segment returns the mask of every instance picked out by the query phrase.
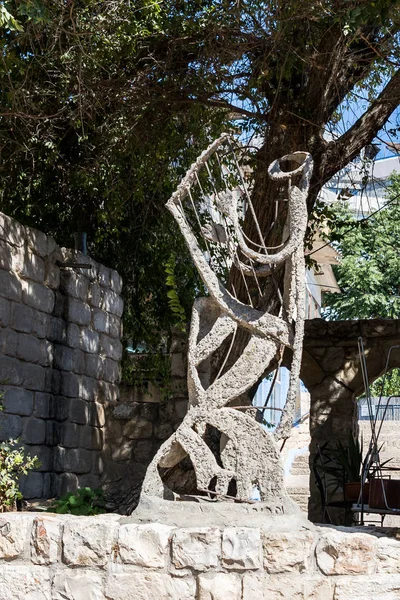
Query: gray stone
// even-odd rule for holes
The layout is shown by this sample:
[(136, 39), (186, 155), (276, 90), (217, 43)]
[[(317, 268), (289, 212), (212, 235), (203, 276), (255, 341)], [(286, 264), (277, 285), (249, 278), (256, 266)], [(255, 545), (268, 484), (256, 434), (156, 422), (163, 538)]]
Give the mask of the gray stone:
[(140, 419), (134, 419), (126, 424), (123, 429), (123, 433), (124, 437), (131, 439), (144, 439), (152, 437), (153, 427), (150, 422)]
[(63, 421), (67, 419), (69, 415), (72, 400), (69, 398), (61, 396), (56, 396), (53, 400), (53, 406), (52, 413), (54, 417), (57, 421)]
[(43, 474), (39, 472), (31, 472), (26, 475), (21, 476), (20, 481), (20, 487), (22, 495), (27, 499), (42, 498), (43, 486)]
[(88, 376), (93, 377), (97, 379), (101, 379), (103, 375), (105, 364), (103, 359), (96, 355), (86, 355), (86, 372)]
[(79, 446), (90, 450), (101, 450), (103, 445), (103, 435), (101, 429), (94, 427), (84, 426), (80, 428)]
[(18, 339), (18, 334), (13, 329), (7, 328), (0, 328), (0, 353), (4, 354), (15, 357), (17, 353)]
[(103, 291), (100, 286), (96, 283), (91, 283), (89, 288), (88, 299), (89, 304), (93, 307), (98, 308), (99, 308), (102, 300)]
[(115, 316), (110, 314), (108, 317), (108, 333), (111, 337), (116, 338), (120, 338), (122, 334), (122, 326), (120, 317)]
[(54, 446), (58, 444), (58, 439), (59, 423), (51, 420), (47, 420), (45, 421), (46, 431), (46, 445), (49, 446)]
[(78, 476), (79, 486), (80, 488), (85, 487), (89, 487), (93, 489), (97, 489), (101, 487), (100, 475), (98, 474), (91, 473), (87, 474), (81, 475)]
[(54, 470), (57, 472), (70, 472), (80, 474), (88, 473), (91, 471), (92, 461), (92, 452), (88, 450), (79, 448), (80, 449), (71, 449), (58, 447), (54, 449)]
[(122, 279), (118, 272), (114, 270), (111, 270), (111, 275), (110, 286), (113, 292), (114, 292), (119, 295), (121, 293), (122, 289)]
[(35, 471), (43, 472), (52, 470), (53, 462), (53, 453), (52, 448), (42, 445), (37, 446), (29, 445), (26, 449), (28, 455), (32, 457), (37, 457), (40, 462), (39, 466), (35, 467)]
[(42, 232), (33, 228), (27, 227), (25, 228), (27, 245), (33, 252), (45, 258), (48, 254), (48, 240), (46, 235)]
[(46, 338), (48, 330), (51, 316), (46, 313), (39, 311), (33, 311), (33, 317), (31, 325), (33, 334), (40, 338)]
[(33, 336), (28, 334), (21, 333), (18, 337), (17, 357), (28, 362), (44, 364), (47, 358), (46, 346), (43, 340), (40, 340)]
[(60, 268), (56, 265), (46, 260), (45, 267), (45, 275), (44, 282), (46, 286), (54, 290), (58, 290), (60, 285)]
[(5, 356), (0, 356), (0, 384), (13, 385), (19, 386), (23, 384), (24, 379), (21, 367), (22, 363), (17, 359)]
[(73, 270), (66, 269), (61, 272), (60, 290), (65, 294), (81, 300), (86, 300), (88, 292), (89, 280), (84, 276), (73, 271)]
[(74, 492), (80, 487), (78, 478), (76, 474), (72, 473), (62, 473), (59, 478), (59, 485), (57, 495), (59, 497), (64, 495), (69, 492)]
[(87, 325), (90, 323), (91, 315), (91, 311), (89, 306), (85, 303), (80, 300), (73, 298), (67, 298), (65, 308), (65, 315), (68, 321), (70, 321), (79, 325)]
[(105, 365), (104, 374), (103, 376), (105, 380), (109, 382), (114, 383), (118, 382), (120, 378), (119, 363), (110, 359), (106, 359), (105, 361)]
[(49, 331), (48, 336), (51, 341), (61, 344), (65, 344), (67, 336), (66, 329), (66, 325), (64, 320), (60, 318), (52, 318), (49, 327)]
[(34, 311), (30, 308), (22, 304), (12, 303), (12, 309), (11, 324), (14, 329), (21, 332), (29, 333), (32, 331), (33, 325)]
[(19, 223), (15, 220), (10, 217), (0, 213), (0, 238), (8, 243), (13, 245), (19, 247), (23, 245), (25, 241), (25, 228)]
[[(45, 366), (49, 367), (53, 365), (54, 353), (54, 348), (53, 344), (49, 341), (48, 340), (44, 340), (44, 350), (45, 358), (43, 364)], [(47, 392), (51, 389), (51, 385), (49, 388), (44, 387)], [(52, 373), (50, 372), (53, 370), (47, 369), (46, 372), (46, 377), (48, 372)]]
[[(47, 386), (45, 391), (48, 391), (56, 395), (60, 394), (61, 384), (61, 372), (57, 370), (49, 369), (46, 372), (46, 386)], [(50, 384), (50, 386), (47, 385)]]
[(108, 315), (104, 312), (100, 310), (93, 310), (93, 326), (96, 331), (100, 333), (107, 333), (108, 331)]
[(68, 448), (77, 448), (79, 444), (80, 432), (80, 426), (74, 423), (65, 422), (59, 426), (59, 445)]
[(186, 373), (186, 364), (185, 364), (183, 355), (179, 353), (176, 353), (171, 355), (171, 376), (174, 377), (185, 377)]
[(98, 353), (99, 349), (99, 334), (96, 332), (88, 328), (84, 328), (81, 330), (80, 341), (80, 349), (85, 352), (92, 353)]
[(140, 463), (145, 463), (147, 464), (154, 454), (153, 445), (150, 440), (142, 440), (136, 442), (133, 451), (135, 460)]
[(118, 339), (112, 338), (106, 335), (100, 335), (100, 353), (116, 361), (120, 361), (122, 354), (122, 344)]
[(62, 294), (58, 291), (56, 289), (55, 294), (55, 302), (53, 311), (53, 315), (54, 317), (63, 318), (64, 316), (67, 298)]
[(120, 317), (123, 312), (123, 302), (122, 298), (112, 291), (110, 290), (105, 290), (103, 296), (101, 304), (101, 308), (106, 311), (112, 314), (116, 315)]
[(22, 281), (22, 297), (25, 304), (33, 308), (49, 314), (52, 313), (55, 302), (55, 296), (53, 291), (40, 283), (29, 281)]
[(104, 471), (104, 461), (102, 456), (97, 453), (93, 453), (92, 469), (92, 473), (98, 475), (102, 475)]
[(60, 370), (65, 371), (74, 371), (74, 358), (73, 349), (70, 348), (61, 344), (54, 344), (53, 351), (53, 367)]
[(104, 402), (113, 403), (118, 401), (119, 395), (119, 389), (117, 385), (103, 381), (98, 381), (98, 393), (97, 398), (100, 402)]
[(89, 420), (89, 406), (87, 402), (81, 399), (77, 398), (73, 398), (70, 403), (70, 407), (69, 418), (71, 422), (83, 425), (87, 424)]
[(0, 411), (0, 441), (4, 441), (10, 439), (15, 439), (19, 438), (22, 432), (22, 420), (20, 416), (8, 414)]
[(44, 389), (45, 385), (45, 369), (39, 365), (22, 362), (20, 362), (20, 369), (23, 379), (24, 387), (36, 391), (40, 391)]
[(90, 410), (89, 419), (89, 424), (96, 427), (104, 427), (105, 423), (105, 411), (103, 405), (96, 402), (89, 404), (89, 412)]
[(29, 418), (24, 420), (23, 429), (23, 439), (25, 443), (30, 444), (34, 444), (38, 445), (44, 443), (46, 438), (46, 423), (43, 419)]
[(164, 424), (156, 425), (154, 429), (154, 434), (156, 438), (160, 440), (164, 440), (168, 439), (173, 432), (173, 428), (170, 424), (166, 423)]
[(59, 476), (52, 472), (45, 472), (43, 475), (43, 498), (53, 498), (58, 495), (59, 481)]
[(17, 302), (21, 300), (22, 294), (22, 287), (21, 282), (15, 274), (11, 272), (0, 270), (0, 285), (1, 295), (6, 298)]
[(73, 353), (73, 366), (72, 370), (77, 374), (81, 374), (85, 373), (86, 369), (85, 358), (85, 353), (80, 350), (74, 348)]
[(43, 282), (45, 274), (44, 263), (43, 259), (36, 255), (25, 251), (22, 264), (19, 273), (20, 277), (38, 282)]
[(111, 273), (110, 269), (109, 269), (103, 265), (99, 264), (98, 274), (98, 278), (99, 284), (103, 287), (108, 288), (110, 285)]
[(34, 408), (33, 412), (35, 416), (42, 419), (46, 419), (51, 418), (51, 398), (50, 394), (41, 392), (35, 392), (34, 404)]
[(10, 302), (6, 299), (2, 297), (0, 297), (0, 325), (2, 326), (6, 326), (10, 323), (11, 307)]
[(68, 397), (79, 397), (79, 376), (73, 373), (65, 371), (61, 371), (61, 393)]
[(72, 347), (73, 348), (78, 348), (80, 344), (80, 330), (79, 326), (74, 323), (70, 323), (67, 327), (66, 339), (68, 346)]
[(79, 392), (78, 396), (83, 399), (87, 401), (91, 402), (95, 400), (97, 391), (98, 384), (97, 379), (85, 376), (81, 376), (79, 383)]
[(0, 269), (3, 269), (7, 271), (11, 271), (12, 269), (12, 258), (11, 247), (3, 241), (1, 239), (0, 244)]
[(17, 387), (7, 387), (3, 388), (4, 392), (2, 403), (5, 412), (24, 416), (28, 416), (32, 413), (33, 405), (33, 392)]
[(182, 400), (175, 402), (175, 413), (178, 419), (183, 419), (185, 416), (187, 412), (188, 408), (188, 401), (186, 400)]

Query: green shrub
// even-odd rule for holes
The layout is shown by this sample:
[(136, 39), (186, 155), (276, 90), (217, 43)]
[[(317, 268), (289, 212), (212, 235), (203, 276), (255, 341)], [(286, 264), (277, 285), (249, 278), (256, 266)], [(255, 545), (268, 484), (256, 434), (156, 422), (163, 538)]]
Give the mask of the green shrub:
[(70, 514), (80, 516), (91, 516), (105, 513), (105, 501), (103, 493), (101, 489), (93, 490), (89, 487), (85, 487), (77, 490), (76, 492), (70, 492), (55, 501), (48, 509), (49, 512), (54, 512), (60, 514)]
[(28, 471), (41, 465), (37, 457), (26, 456), (23, 448), (19, 447), (19, 441), (11, 439), (0, 443), (0, 512), (4, 512), (15, 508), (17, 500), (22, 499), (22, 495), (19, 489), (19, 479), (21, 475), (26, 475)]

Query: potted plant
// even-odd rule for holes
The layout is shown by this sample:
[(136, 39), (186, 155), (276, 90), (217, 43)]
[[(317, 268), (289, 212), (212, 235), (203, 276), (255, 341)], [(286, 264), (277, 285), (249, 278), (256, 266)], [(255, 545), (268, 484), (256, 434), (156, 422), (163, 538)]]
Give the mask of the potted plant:
[[(330, 479), (330, 485), (331, 493), (336, 492), (339, 488), (344, 488), (344, 495), (346, 500), (352, 501), (356, 501), (360, 498), (361, 484), (361, 477), (363, 461), (362, 443), (350, 433), (347, 445), (344, 445), (339, 439), (333, 448), (332, 446), (329, 452), (329, 460), (323, 465), (323, 469)], [(363, 488), (362, 498), (364, 503), (368, 503), (369, 483), (365, 482)]]

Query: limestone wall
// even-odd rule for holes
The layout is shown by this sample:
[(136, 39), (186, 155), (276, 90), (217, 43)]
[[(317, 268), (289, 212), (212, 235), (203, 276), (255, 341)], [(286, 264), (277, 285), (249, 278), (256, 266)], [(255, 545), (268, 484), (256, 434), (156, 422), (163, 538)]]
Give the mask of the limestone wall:
[[(0, 413), (0, 440), (19, 437), (31, 454), (37, 455), (42, 463), (38, 470), (30, 474), (21, 485), (26, 498), (51, 497), (80, 486), (98, 487), (103, 469), (101, 453), (105, 434), (105, 404), (117, 402), (118, 397), (119, 361), (121, 357), (121, 317), (123, 305), (120, 295), (122, 282), (118, 273), (97, 263), (85, 255), (58, 247), (53, 239), (34, 229), (25, 227), (0, 212), (0, 389), (3, 393), (2, 401), (4, 409)], [(71, 261), (75, 263), (90, 263), (90, 269), (64, 268), (62, 264)]]
[(278, 523), (269, 528), (241, 527), (194, 527), (180, 528), (156, 523), (139, 525), (114, 515), (95, 517), (78, 517), (33, 513), (3, 514), (0, 519), (0, 600), (195, 600), (348, 600), (353, 597), (359, 600), (393, 600), (400, 597), (400, 542), (396, 537), (396, 530), (317, 527), (311, 524), (289, 528)]

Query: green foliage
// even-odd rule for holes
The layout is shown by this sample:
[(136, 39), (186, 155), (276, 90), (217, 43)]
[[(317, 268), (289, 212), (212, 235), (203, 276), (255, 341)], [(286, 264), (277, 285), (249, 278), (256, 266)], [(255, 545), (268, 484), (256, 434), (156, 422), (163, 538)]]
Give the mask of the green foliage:
[(127, 353), (123, 360), (122, 379), (125, 383), (134, 387), (142, 394), (149, 394), (149, 382), (157, 386), (157, 389), (164, 400), (168, 399), (171, 394), (171, 359), (170, 354), (163, 352), (160, 347), (157, 351), (140, 353), (135, 354)]
[(15, 507), (16, 501), (21, 499), (22, 495), (19, 489), (19, 479), (21, 475), (27, 475), (29, 471), (40, 466), (38, 458), (27, 456), (19, 444), (19, 440), (10, 440), (0, 443), (0, 512), (4, 512)]
[(336, 244), (341, 256), (340, 264), (334, 269), (342, 294), (327, 294), (324, 298), (325, 304), (324, 315), (331, 319), (374, 318), (377, 317), (400, 318), (400, 256), (399, 252), (400, 242), (400, 176), (392, 176), (392, 183), (389, 194), (389, 202), (386, 208), (366, 220), (356, 221), (345, 203), (334, 208), (331, 223), (331, 238)]
[(379, 397), (400, 396), (400, 369), (394, 368), (388, 373), (386, 377), (382, 376), (375, 380), (370, 387), (370, 392), (372, 396)]
[[(256, 133), (269, 134), (268, 155), (258, 154), (253, 163), (265, 173), (266, 162), (301, 146), (311, 151), (319, 136), (314, 135), (339, 116), (355, 85), (364, 87), (372, 99), (382, 87), (382, 79), (398, 59), (397, 34), (399, 22), (398, 3), (391, 0), (333, 2), (329, 0), (256, 1), (214, 0), (164, 3), (151, 0), (126, 0), (58, 2), (51, 0), (11, 0), (0, 2), (0, 39), (2, 62), (0, 73), (0, 188), (1, 210), (23, 222), (54, 236), (59, 245), (71, 246), (74, 231), (87, 231), (89, 254), (120, 272), (124, 281), (124, 333), (134, 346), (144, 342), (155, 351), (169, 335), (171, 327), (188, 321), (192, 300), (203, 289), (174, 221), (164, 206), (186, 169), (211, 140), (227, 129), (238, 133), (242, 140)], [(166, 259), (174, 248), (174, 270), (165, 277)], [(270, 207), (261, 188), (259, 205), (268, 212)], [(328, 82), (325, 90), (318, 87), (323, 80)], [(338, 65), (338, 72), (332, 74), (332, 65)], [(268, 230), (268, 218), (260, 218)]]
[(173, 314), (176, 318), (175, 325), (185, 331), (186, 325), (186, 316), (185, 309), (183, 308), (179, 299), (177, 284), (175, 274), (176, 256), (172, 253), (165, 266), (165, 271), (167, 275), (166, 281), (166, 285), (170, 288), (167, 293), (169, 306)]
[(79, 489), (75, 492), (69, 492), (59, 499), (55, 501), (53, 505), (48, 508), (48, 512), (54, 512), (60, 514), (72, 514), (78, 516), (92, 516), (105, 513), (105, 501), (103, 493), (101, 489), (93, 490), (89, 487)]

